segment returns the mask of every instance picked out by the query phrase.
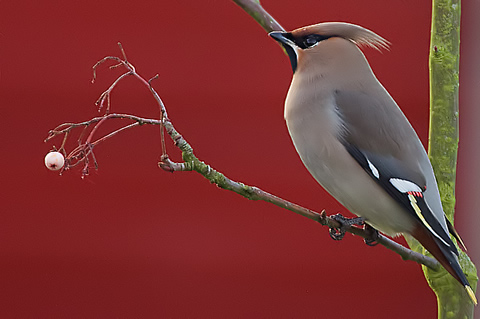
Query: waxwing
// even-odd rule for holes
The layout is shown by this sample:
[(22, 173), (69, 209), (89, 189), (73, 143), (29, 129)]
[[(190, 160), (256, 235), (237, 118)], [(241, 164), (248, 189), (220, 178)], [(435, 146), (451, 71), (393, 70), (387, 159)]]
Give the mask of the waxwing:
[(463, 285), (472, 301), (477, 303), (474, 293), (458, 261), (458, 252), (450, 236), (449, 231), (462, 244), (460, 238), (449, 221), (445, 217), (434, 173), (426, 152), (416, 133), (396, 103), (375, 76), (359, 46), (371, 47), (377, 49), (388, 48), (388, 42), (373, 32), (356, 25), (337, 22), (327, 22), (300, 28), (290, 32), (271, 32), (270, 36), (282, 44), (288, 54), (294, 74), (286, 99), (284, 114), (290, 135), (297, 151), (305, 166), (322, 187), (351, 212), (363, 218), (367, 224), (391, 236), (409, 234), (418, 240), (443, 266), (455, 278)]

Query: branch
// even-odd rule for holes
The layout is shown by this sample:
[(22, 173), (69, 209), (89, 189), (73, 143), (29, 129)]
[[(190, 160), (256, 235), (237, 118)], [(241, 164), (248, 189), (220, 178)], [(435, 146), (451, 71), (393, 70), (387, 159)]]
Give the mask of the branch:
[(267, 33), (274, 31), (286, 31), (261, 5), (259, 0), (232, 0), (239, 6), (247, 13), (258, 22)]
[[(64, 123), (49, 131), (48, 135), (44, 142), (47, 142), (57, 136), (63, 135), (62, 143), (58, 151), (64, 154), (65, 159), (65, 163), (60, 172), (61, 175), (64, 171), (83, 163), (82, 178), (89, 174), (90, 161), (93, 161), (95, 169), (98, 169), (98, 165), (93, 150), (95, 146), (116, 135), (121, 132), (131, 128), (145, 124), (150, 124), (161, 125), (161, 121), (157, 120), (143, 118), (127, 114), (105, 114), (104, 116), (92, 118), (90, 120), (78, 123)], [(92, 142), (95, 133), (99, 126), (109, 119), (128, 119), (135, 122), (125, 126), (124, 126), (99, 138)], [(67, 154), (65, 146), (72, 130), (78, 128), (84, 128), (77, 140), (78, 146)], [(96, 124), (89, 134), (85, 141), (83, 141), (87, 131), (93, 124)]]
[[(203, 176), (212, 183), (221, 188), (235, 192), (250, 200), (260, 200), (271, 203), (317, 222), (331, 229), (339, 228), (341, 225), (338, 221), (325, 214), (325, 210), (319, 213), (283, 199), (253, 186), (249, 186), (239, 182), (234, 181), (212, 168), (207, 164), (201, 161), (194, 155), (192, 147), (179, 134), (177, 147), (182, 150), (183, 158), (185, 162), (181, 163), (176, 163), (169, 160), (168, 157), (162, 160), (158, 165), (163, 169), (170, 172), (181, 171), (195, 171)], [(368, 230), (349, 225), (345, 230), (350, 233), (361, 237), (367, 240), (373, 240), (400, 255), (403, 260), (411, 260), (430, 268), (439, 270), (440, 264), (434, 259), (413, 251), (401, 245), (387, 237), (379, 233), (374, 236)]]
[[(135, 72), (135, 68), (127, 62), (124, 54), (124, 61), (116, 57), (107, 57), (95, 64), (94, 71), (102, 63), (111, 59), (119, 63), (113, 67), (120, 65), (126, 68), (128, 72), (121, 75), (113, 83), (99, 98), (97, 105), (103, 106), (104, 101), (108, 101), (104, 116), (92, 118), (88, 121), (77, 123), (68, 123), (62, 124), (50, 131), (45, 141), (48, 141), (58, 136), (64, 136), (60, 150), (66, 155), (65, 144), (72, 130), (79, 128), (84, 128), (78, 140), (78, 146), (66, 156), (65, 166), (62, 170), (66, 170), (80, 163), (85, 163), (82, 172), (82, 177), (88, 174), (89, 163), (93, 160), (96, 169), (98, 166), (92, 150), (95, 146), (122, 131), (130, 128), (147, 124), (160, 126), (162, 141), (162, 154), (159, 166), (163, 169), (170, 172), (187, 171), (195, 171), (219, 187), (235, 192), (251, 200), (260, 200), (274, 204), (308, 218), (332, 229), (340, 228), (341, 224), (333, 218), (326, 216), (325, 212), (319, 213), (290, 202), (255, 187), (246, 185), (232, 180), (197, 158), (192, 147), (176, 129), (168, 117), (166, 107), (157, 92), (152, 88), (151, 83), (157, 76), (148, 81)], [(127, 75), (132, 75), (141, 81), (151, 92), (159, 107), (161, 114), (161, 120), (149, 119), (127, 114), (107, 114), (111, 106), (108, 100), (110, 94), (116, 86)], [(439, 263), (434, 259), (412, 251), (381, 234), (372, 234), (370, 230), (352, 226), (346, 226), (345, 231), (382, 245), (397, 253), (405, 260), (411, 260), (433, 269), (439, 269)], [(113, 119), (120, 119), (134, 121), (130, 124), (94, 140), (94, 136), (99, 127), (107, 121)], [(170, 160), (165, 148), (163, 137), (163, 129), (168, 134), (174, 143), (182, 152), (183, 163), (177, 163)], [(85, 140), (86, 131), (92, 124), (94, 126)]]

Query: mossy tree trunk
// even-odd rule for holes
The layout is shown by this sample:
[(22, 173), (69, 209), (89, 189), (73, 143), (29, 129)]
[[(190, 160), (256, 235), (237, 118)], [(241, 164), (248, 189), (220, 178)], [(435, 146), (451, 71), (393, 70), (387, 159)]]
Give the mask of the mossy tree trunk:
[[(460, 0), (433, 0), (432, 7), (432, 18), (431, 39), (429, 60), (430, 78), (430, 124), (428, 153), (434, 169), (438, 184), (444, 210), (449, 220), (453, 222), (455, 203), (455, 185), (458, 143), (459, 137), (458, 123), (459, 107), (458, 103), (460, 28)], [(438, 318), (473, 318), (474, 306), (463, 287), (443, 268), (439, 271), (435, 271), (423, 266), (426, 279), (437, 296), (438, 304)], [(478, 279), (474, 265), (466, 254), (461, 250), (459, 261), (470, 283), (475, 291)], [(407, 240), (411, 248), (417, 252), (426, 253), (425, 249), (414, 240), (410, 238)]]

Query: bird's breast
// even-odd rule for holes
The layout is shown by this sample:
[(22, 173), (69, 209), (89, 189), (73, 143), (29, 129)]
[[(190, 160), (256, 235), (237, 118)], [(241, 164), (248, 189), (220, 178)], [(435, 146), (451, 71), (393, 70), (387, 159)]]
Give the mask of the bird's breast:
[(359, 165), (350, 155), (341, 141), (342, 133), (345, 129), (342, 119), (336, 108), (334, 94), (323, 88), (307, 92), (302, 88), (297, 88), (293, 82), (285, 103), (285, 117), (290, 135), (301, 160), (312, 175), (322, 186), (328, 192), (350, 211), (369, 220), (371, 225), (386, 233), (393, 235), (398, 233), (410, 231), (413, 223), (407, 212), (380, 187)]

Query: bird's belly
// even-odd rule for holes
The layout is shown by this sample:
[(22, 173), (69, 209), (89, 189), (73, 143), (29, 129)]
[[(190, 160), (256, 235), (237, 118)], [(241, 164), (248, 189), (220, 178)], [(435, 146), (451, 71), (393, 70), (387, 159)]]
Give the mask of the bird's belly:
[(292, 140), (305, 166), (322, 187), (351, 212), (366, 219), (372, 226), (385, 233), (392, 236), (401, 233), (409, 233), (412, 229), (413, 217), (372, 179), (351, 156), (342, 144), (323, 127), (317, 123), (310, 123), (309, 118), (301, 121), (289, 120), (287, 117), (287, 123)]

